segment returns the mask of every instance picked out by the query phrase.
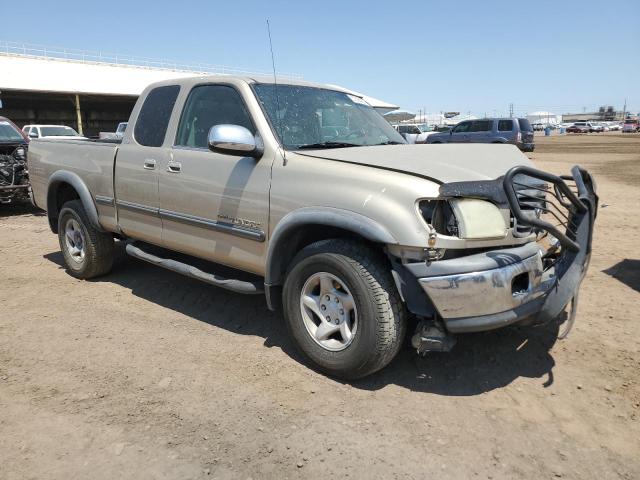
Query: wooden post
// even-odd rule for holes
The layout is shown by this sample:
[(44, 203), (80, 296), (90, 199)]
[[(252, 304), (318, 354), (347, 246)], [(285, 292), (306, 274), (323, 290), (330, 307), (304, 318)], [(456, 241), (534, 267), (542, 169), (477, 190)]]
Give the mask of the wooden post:
[(78, 133), (83, 136), (83, 129), (81, 112), (79, 95), (77, 93), (75, 96), (75, 106), (77, 119)]

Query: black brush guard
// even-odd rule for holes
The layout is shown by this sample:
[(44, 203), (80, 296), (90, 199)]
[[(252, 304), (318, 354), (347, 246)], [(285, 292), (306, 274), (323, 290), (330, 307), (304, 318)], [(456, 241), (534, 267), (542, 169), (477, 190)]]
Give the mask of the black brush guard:
[(509, 206), (518, 225), (526, 225), (538, 232), (546, 232), (557, 240), (561, 247), (553, 252), (553, 262), (548, 265), (553, 266), (554, 283), (536, 317), (536, 323), (544, 323), (558, 317), (569, 303), (576, 297), (579, 287), (588, 267), (591, 251), (593, 227), (597, 212), (598, 200), (594, 181), (587, 171), (577, 166), (572, 168), (571, 175), (561, 177), (526, 166), (518, 166), (509, 170), (502, 181)]

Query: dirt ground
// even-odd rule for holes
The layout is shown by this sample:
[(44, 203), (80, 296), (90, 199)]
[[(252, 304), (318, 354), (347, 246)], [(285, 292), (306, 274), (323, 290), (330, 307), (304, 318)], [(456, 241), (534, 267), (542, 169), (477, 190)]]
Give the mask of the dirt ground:
[(64, 271), (56, 236), (50, 233), (45, 216), (26, 207), (0, 206), (0, 479), (229, 478), (503, 478), (632, 479), (640, 477), (640, 135), (599, 134), (594, 135), (538, 137), (538, 150), (529, 156), (541, 167), (561, 174), (578, 162), (595, 174), (602, 202), (596, 227), (593, 259), (582, 289), (577, 324), (567, 340), (556, 342), (549, 329), (508, 330), (461, 337), (453, 352), (420, 358), (407, 349), (384, 371), (356, 383), (341, 383), (316, 373), (303, 364), (284, 333), (282, 316), (268, 312), (263, 299), (228, 293), (123, 256), (112, 273), (93, 282), (75, 280)]

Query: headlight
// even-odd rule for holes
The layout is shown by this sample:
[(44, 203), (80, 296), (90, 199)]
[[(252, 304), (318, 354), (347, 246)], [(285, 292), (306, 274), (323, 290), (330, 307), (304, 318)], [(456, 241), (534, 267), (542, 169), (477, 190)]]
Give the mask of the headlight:
[(465, 239), (478, 239), (503, 238), (506, 236), (509, 226), (506, 221), (499, 208), (487, 201), (476, 199), (453, 199), (449, 201), (458, 222), (459, 237)]
[(444, 235), (457, 237), (459, 233), (458, 230), (458, 224), (452, 208), (450, 204), (447, 200), (435, 199), (429, 200), (421, 200), (418, 205), (420, 213), (425, 222), (434, 228), (437, 233)]
[(14, 152), (13, 156), (18, 160), (24, 160), (26, 156), (26, 151), (24, 147), (17, 147)]

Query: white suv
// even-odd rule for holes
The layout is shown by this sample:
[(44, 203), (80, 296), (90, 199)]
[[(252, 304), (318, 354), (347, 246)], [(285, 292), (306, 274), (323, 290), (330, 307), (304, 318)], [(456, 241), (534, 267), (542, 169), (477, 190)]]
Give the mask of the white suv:
[(26, 125), (22, 128), (22, 132), (30, 138), (42, 138), (53, 139), (74, 137), (78, 139), (85, 139), (87, 138), (82, 136), (72, 128), (64, 125)]

